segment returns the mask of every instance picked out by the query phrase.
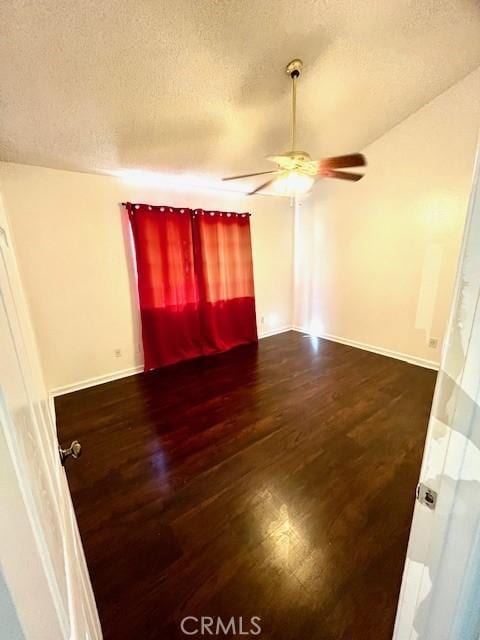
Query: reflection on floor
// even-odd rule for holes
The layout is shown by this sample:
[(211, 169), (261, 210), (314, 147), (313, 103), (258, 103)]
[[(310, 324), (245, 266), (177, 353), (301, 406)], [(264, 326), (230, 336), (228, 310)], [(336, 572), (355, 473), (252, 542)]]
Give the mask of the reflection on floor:
[(225, 638), (218, 616), (229, 631), (257, 631), (250, 619), (260, 617), (261, 638), (277, 640), (389, 640), (391, 636), (427, 422), (436, 373), (368, 352), (291, 332), (261, 340), (258, 347), (246, 346), (221, 355), (173, 366), (158, 372), (134, 376), (58, 398), (56, 402), (60, 441), (81, 440), (85, 455), (66, 467), (106, 640), (136, 640), (184, 638), (180, 621), (190, 615), (183, 628), (191, 633), (206, 624), (205, 634)]

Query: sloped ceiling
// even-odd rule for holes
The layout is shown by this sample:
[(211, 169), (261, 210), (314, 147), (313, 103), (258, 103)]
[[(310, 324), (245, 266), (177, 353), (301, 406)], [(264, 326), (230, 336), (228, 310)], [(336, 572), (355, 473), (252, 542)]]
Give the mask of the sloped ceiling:
[(475, 0), (165, 0), (81, 0), (18, 0), (0, 3), (1, 116), (0, 121), (0, 158), (7, 161), (91, 172), (130, 168), (172, 172), (200, 172), (215, 176), (270, 167), (263, 157), (288, 149), (290, 132), (290, 84), (283, 67), (293, 57), (302, 57), (306, 66), (299, 85), (299, 145), (314, 157), (359, 150), (480, 65), (480, 3)]

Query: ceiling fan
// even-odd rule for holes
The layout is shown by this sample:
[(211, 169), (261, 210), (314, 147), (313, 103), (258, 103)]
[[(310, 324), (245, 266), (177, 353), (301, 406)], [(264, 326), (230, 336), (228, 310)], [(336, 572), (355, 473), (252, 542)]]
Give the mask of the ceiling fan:
[(296, 150), (296, 82), (299, 77), (303, 67), (303, 62), (299, 59), (294, 59), (287, 65), (286, 72), (292, 80), (292, 150), (283, 154), (266, 158), (279, 166), (273, 170), (239, 175), (223, 178), (224, 181), (241, 179), (269, 174), (271, 177), (248, 194), (253, 195), (272, 185), (275, 191), (281, 195), (295, 196), (304, 194), (309, 192), (318, 178), (330, 178), (354, 181), (360, 180), (364, 174), (338, 170), (341, 169), (366, 166), (366, 159), (363, 154), (357, 153), (318, 160), (312, 160), (308, 152)]

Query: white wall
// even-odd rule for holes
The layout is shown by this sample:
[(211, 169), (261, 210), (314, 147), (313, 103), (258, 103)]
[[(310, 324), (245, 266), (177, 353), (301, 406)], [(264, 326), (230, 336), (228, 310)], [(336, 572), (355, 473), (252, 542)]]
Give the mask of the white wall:
[[(116, 374), (141, 366), (140, 330), (126, 221), (118, 204), (126, 200), (252, 212), (253, 256), (258, 318), (260, 335), (294, 325), (308, 331), (395, 353), (406, 354), (419, 362), (438, 363), (440, 350), (428, 348), (429, 337), (443, 338), (470, 186), (480, 111), (480, 68), (363, 150), (369, 162), (365, 179), (357, 184), (324, 180), (317, 185), (314, 195), (296, 207), (294, 284), (292, 280), (293, 215), (287, 199), (257, 196), (251, 198), (226, 192), (156, 188), (129, 184), (119, 178), (0, 163), (0, 187), (11, 223), (22, 275), (39, 343), (46, 381), (50, 390)], [(121, 349), (122, 357), (115, 358), (114, 350)]]
[[(129, 184), (118, 178), (5, 163), (0, 163), (0, 186), (13, 234), (22, 277), (36, 330), (47, 387), (51, 390), (136, 367), (142, 364), (140, 329), (126, 218), (118, 204), (125, 200), (222, 210), (251, 211), (254, 272), (259, 335), (292, 325), (292, 237), (293, 213), (288, 200), (261, 196), (251, 197), (219, 191), (169, 190)], [(121, 349), (123, 355), (117, 359), (114, 354), (115, 349)]]
[[(369, 161), (365, 178), (357, 183), (326, 180), (317, 185), (314, 196), (297, 206), (295, 229), (295, 283), (294, 324), (310, 332), (372, 346), (376, 349), (410, 355), (414, 360), (438, 362), (449, 309), (459, 250), (472, 180), (474, 156), (480, 119), (480, 67), (363, 150)], [(439, 348), (428, 348), (429, 337), (439, 338)]]

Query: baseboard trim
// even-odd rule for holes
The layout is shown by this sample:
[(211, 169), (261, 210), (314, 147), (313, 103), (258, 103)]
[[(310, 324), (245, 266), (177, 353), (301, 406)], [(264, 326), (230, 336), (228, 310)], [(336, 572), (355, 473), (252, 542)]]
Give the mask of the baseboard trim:
[[(417, 357), (412, 355), (387, 349), (373, 345), (348, 339), (330, 334), (324, 333), (317, 336), (320, 338), (349, 346), (361, 349), (381, 355), (404, 361), (410, 364), (437, 371), (439, 370), (440, 365), (434, 361)], [(310, 332), (304, 328), (299, 326), (293, 326), (292, 330), (302, 333), (309, 334)]]
[[(143, 365), (138, 365), (138, 366), (125, 369), (106, 374), (100, 376), (87, 379), (71, 384), (55, 388), (49, 392), (51, 397), (56, 397), (77, 391), (106, 383), (133, 375), (137, 374), (143, 371)], [(261, 339), (265, 338), (292, 330), (292, 326), (286, 326), (273, 330), (260, 333), (258, 337)]]
[(281, 328), (263, 332), (259, 332), (258, 337), (260, 339), (266, 338), (293, 330), (293, 327), (290, 325), (282, 327)]
[(142, 372), (144, 369), (143, 365), (138, 365), (138, 366), (116, 371), (111, 373), (83, 380), (79, 382), (55, 388), (49, 391), (51, 396), (55, 397), (67, 394), (76, 391), (106, 383), (133, 375)]
[[(368, 351), (430, 369), (439, 371), (439, 364), (433, 361), (416, 357), (411, 355), (386, 349), (372, 345), (325, 333), (317, 337)], [(109, 382), (137, 374), (143, 371), (143, 364), (138, 366), (125, 369), (83, 380), (79, 382), (55, 388), (50, 391), (51, 397), (56, 397)], [(266, 338), (293, 330), (300, 333), (309, 334), (309, 331), (302, 327), (298, 326), (285, 326), (278, 329), (259, 333), (259, 339)]]

